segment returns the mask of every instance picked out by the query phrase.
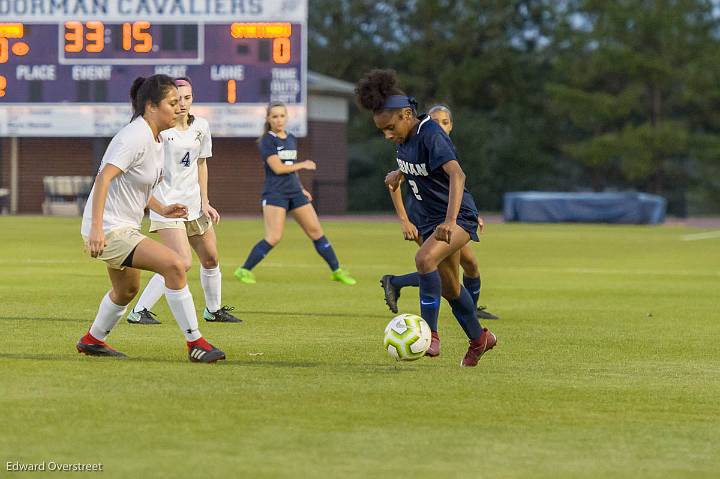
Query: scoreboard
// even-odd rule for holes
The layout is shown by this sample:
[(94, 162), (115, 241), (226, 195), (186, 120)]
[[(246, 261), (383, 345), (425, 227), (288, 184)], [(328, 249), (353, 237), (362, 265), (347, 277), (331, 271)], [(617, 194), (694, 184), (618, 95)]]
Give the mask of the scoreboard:
[(136, 77), (162, 73), (173, 77), (186, 76), (192, 80), (194, 97), (193, 113), (208, 118), (214, 136), (257, 136), (261, 133), (267, 102), (285, 101), (289, 111), (288, 129), (298, 136), (305, 136), (307, 131), (306, 82), (307, 0), (20, 0), (4, 2), (0, 0), (0, 136), (75, 137), (112, 136), (130, 120), (129, 88)]

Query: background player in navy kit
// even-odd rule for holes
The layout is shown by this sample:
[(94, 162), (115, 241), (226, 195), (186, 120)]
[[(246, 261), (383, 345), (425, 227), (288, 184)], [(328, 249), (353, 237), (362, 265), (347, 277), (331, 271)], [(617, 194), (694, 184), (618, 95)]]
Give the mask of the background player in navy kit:
[(250, 284), (257, 282), (252, 270), (282, 238), (287, 212), (291, 214), (312, 241), (319, 255), (326, 261), (332, 272), (331, 279), (352, 286), (357, 282), (344, 270), (340, 268), (338, 260), (332, 246), (325, 236), (316, 213), (311, 203), (312, 197), (303, 187), (296, 172), (302, 169), (315, 170), (317, 165), (311, 160), (297, 161), (297, 142), (295, 136), (285, 130), (287, 119), (287, 109), (284, 104), (279, 102), (268, 105), (265, 126), (265, 132), (258, 143), (265, 170), (265, 179), (262, 197), (262, 203), (265, 232), (265, 237), (254, 246), (243, 265), (235, 270), (234, 274), (242, 282)]
[(495, 335), (479, 324), (474, 303), (470, 294), (459, 282), (459, 250), (472, 239), (477, 241), (478, 213), (471, 195), (464, 188), (465, 175), (459, 165), (453, 144), (440, 127), (426, 115), (416, 117), (416, 102), (396, 87), (396, 76), (393, 70), (373, 70), (357, 83), (356, 94), (360, 105), (372, 112), (375, 125), (382, 131), (385, 138), (397, 144), (397, 164), (404, 174), (416, 200), (412, 204), (414, 217), (419, 218), (418, 232), (424, 240), (415, 257), (419, 278), (421, 316), (427, 321), (433, 334), (431, 345), (427, 353), (430, 357), (440, 354), (440, 341), (437, 332), (437, 322), (441, 296), (447, 299), (454, 315), (469, 338), (469, 348), (460, 365), (464, 367), (476, 366), (481, 356), (498, 342)]
[[(386, 176), (385, 183), (388, 187), (398, 216), (400, 218), (404, 236), (406, 240), (413, 240), (421, 244), (417, 229), (417, 225), (421, 220), (417, 218), (410, 218), (406, 212), (417, 210), (411, 206), (414, 197), (411, 193), (405, 197), (406, 209), (398, 187), (406, 179), (400, 170), (394, 170)], [(499, 319), (499, 317), (488, 311), (485, 306), (477, 306), (480, 295), (481, 281), (477, 260), (469, 243), (460, 249), (460, 264), (463, 270), (463, 284), (471, 295), (477, 307), (477, 316), (482, 319)], [(419, 286), (418, 272), (401, 275), (384, 275), (381, 279), (381, 285), (384, 291), (385, 301), (392, 312), (397, 313), (397, 301), (400, 296), (401, 289), (406, 286)], [(428, 109), (428, 116), (439, 125), (449, 137), (453, 127), (452, 113), (447, 106), (437, 104)], [(484, 223), (479, 218), (479, 227), (481, 233), (484, 228)]]

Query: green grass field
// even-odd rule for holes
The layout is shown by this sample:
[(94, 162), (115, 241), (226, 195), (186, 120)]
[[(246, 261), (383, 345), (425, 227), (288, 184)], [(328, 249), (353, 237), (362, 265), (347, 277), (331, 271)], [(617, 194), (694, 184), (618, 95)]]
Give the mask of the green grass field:
[[(262, 234), (261, 221), (224, 220), (218, 228), (225, 303), (236, 307), (245, 324), (200, 324), (204, 335), (227, 353), (228, 360), (213, 366), (188, 363), (183, 339), (163, 299), (156, 310), (164, 324), (157, 326), (118, 325), (107, 342), (132, 357), (126, 361), (79, 356), (73, 345), (88, 328), (109, 282), (103, 264), (83, 255), (78, 220), (2, 216), (3, 243), (0, 252), (0, 389), (0, 477), (7, 477), (6, 462), (103, 463), (102, 477), (278, 477), (689, 478), (720, 477), (720, 238), (685, 242), (681, 236), (704, 230), (675, 227), (630, 227), (574, 225), (490, 225), (481, 243), (475, 245), (483, 275), (483, 303), (503, 319), (484, 322), (498, 335), (498, 346), (469, 371), (458, 367), (467, 344), (446, 303), (441, 311), (442, 356), (410, 363), (394, 363), (382, 348), (382, 330), (392, 316), (384, 304), (377, 279), (383, 274), (413, 270), (414, 246), (403, 241), (395, 223), (327, 222), (323, 225), (342, 262), (360, 281), (354, 288), (329, 281), (329, 271), (296, 225), (289, 222), (284, 240), (256, 270), (258, 285), (241, 285), (231, 274)], [(418, 312), (417, 290), (404, 290), (400, 303), (403, 312)], [(198, 312), (204, 305), (196, 265), (189, 276)], [(10, 477), (68, 477), (67, 473), (9, 473)]]

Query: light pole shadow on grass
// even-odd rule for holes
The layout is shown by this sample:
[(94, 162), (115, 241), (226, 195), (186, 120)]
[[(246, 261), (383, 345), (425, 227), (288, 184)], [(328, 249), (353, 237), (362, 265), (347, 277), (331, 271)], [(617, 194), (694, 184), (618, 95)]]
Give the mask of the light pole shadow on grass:
[(67, 355), (66, 353), (50, 354), (21, 353), (20, 353), (0, 353), (0, 359), (32, 360), (35, 361), (70, 361), (75, 359), (71, 356)]
[[(273, 311), (252, 311), (238, 310), (239, 314), (275, 315), (280, 316), (291, 316), (314, 317), (334, 317), (347, 319), (348, 315), (347, 312), (328, 313), (308, 312)], [(392, 312), (388, 314), (366, 314), (358, 315), (364, 318), (373, 318), (386, 319), (392, 316)]]
[[(328, 313), (306, 312), (270, 311), (248, 311), (238, 310), (239, 314), (261, 315), (310, 317), (347, 318), (347, 313)], [(69, 322), (79, 322), (86, 323), (95, 318), (76, 318), (54, 317), (20, 316), (2, 316), (0, 321), (46, 321)], [(361, 314), (362, 318), (386, 319), (391, 315), (373, 314)]]
[(94, 318), (81, 318), (83, 319), (75, 318), (51, 317), (45, 317), (28, 316), (24, 317), (0, 317), (0, 321), (4, 321), (6, 320), (11, 321), (15, 320), (24, 321), (45, 321), (68, 322), (81, 322), (86, 323)]
[[(372, 364), (341, 365), (318, 362), (302, 362), (275, 360), (271, 361), (264, 361), (231, 359), (221, 361), (209, 366), (222, 367), (229, 367), (289, 369), (304, 369), (327, 368), (340, 372), (344, 370), (356, 374), (402, 374), (416, 372), (419, 368), (411, 367), (399, 367), (393, 364), (376, 363)], [(8, 359), (34, 361), (45, 361), (100, 362), (105, 363), (117, 361), (124, 364), (145, 363), (172, 364), (182, 364), (191, 367), (203, 367), (209, 365), (197, 364), (190, 364), (186, 359), (174, 358), (153, 358), (133, 357), (123, 358), (78, 356), (66, 353), (50, 354), (20, 353), (0, 353), (0, 359)]]

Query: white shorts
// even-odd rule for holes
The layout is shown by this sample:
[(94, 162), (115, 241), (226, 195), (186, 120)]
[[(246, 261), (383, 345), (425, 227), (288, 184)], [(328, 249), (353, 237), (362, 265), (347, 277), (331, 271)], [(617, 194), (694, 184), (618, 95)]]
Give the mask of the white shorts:
[[(103, 261), (111, 268), (121, 270), (126, 269), (122, 264), (126, 259), (134, 250), (140, 242), (147, 238), (145, 235), (141, 234), (138, 229), (131, 227), (123, 227), (111, 231), (105, 235), (105, 241), (106, 245), (102, 253), (96, 258)], [(88, 238), (83, 236), (86, 249), (87, 249)]]
[(156, 232), (162, 229), (185, 229), (188, 237), (202, 235), (206, 233), (212, 227), (212, 223), (206, 215), (203, 215), (196, 219), (191, 221), (180, 220), (170, 221), (160, 221), (152, 220), (149, 231), (152, 232)]

